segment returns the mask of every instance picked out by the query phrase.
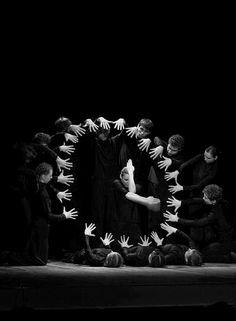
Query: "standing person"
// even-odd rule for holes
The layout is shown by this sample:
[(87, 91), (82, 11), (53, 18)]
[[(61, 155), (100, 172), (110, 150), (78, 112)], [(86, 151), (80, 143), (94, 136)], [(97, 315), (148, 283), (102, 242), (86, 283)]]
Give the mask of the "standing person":
[[(147, 118), (142, 118), (139, 122), (137, 126), (130, 127), (126, 128), (126, 131), (128, 138), (125, 139), (125, 145), (126, 153), (123, 151), (123, 161), (124, 159), (123, 167), (126, 166), (128, 159), (132, 159), (135, 170), (135, 181), (142, 185), (145, 189), (147, 186), (148, 176), (151, 165), (151, 162), (148, 153), (148, 149), (153, 145), (155, 141), (154, 134), (154, 124), (152, 120)], [(124, 156), (126, 154), (126, 158)]]
[[(145, 154), (140, 152), (140, 149), (146, 148), (150, 140), (146, 141), (143, 140), (146, 136), (150, 134), (154, 124), (149, 120), (143, 119), (136, 128), (128, 128), (124, 131), (126, 124), (125, 120), (121, 118), (116, 121), (109, 121), (100, 116), (94, 122), (90, 119), (86, 119), (84, 127), (88, 127), (90, 132), (95, 128), (95, 134), (88, 135), (90, 139), (89, 143), (90, 147), (90, 159), (86, 158), (86, 162), (87, 168), (89, 160), (93, 161), (90, 165), (91, 179), (91, 187), (90, 185), (91, 194), (86, 193), (93, 198), (89, 200), (89, 204), (91, 204), (91, 221), (95, 221), (99, 233), (103, 234), (104, 231), (111, 231), (115, 219), (114, 214), (114, 202), (112, 188), (113, 181), (119, 177), (121, 169), (126, 165), (130, 155), (134, 155), (134, 163), (138, 166), (135, 172), (139, 173), (136, 177), (140, 182), (143, 181), (142, 176), (144, 177), (145, 169), (149, 169), (149, 165), (144, 165), (144, 155), (149, 164), (150, 160), (147, 153)], [(118, 134), (112, 135), (110, 124), (114, 124), (114, 129), (122, 131)], [(88, 212), (88, 204), (86, 202), (84, 211)], [(84, 184), (83, 187), (81, 192), (84, 193)], [(136, 136), (133, 139), (128, 136)], [(142, 226), (144, 226), (142, 221)]]
[[(64, 206), (62, 214), (53, 214), (51, 211), (51, 201), (46, 187), (52, 178), (53, 174), (53, 167), (47, 163), (40, 163), (35, 170), (37, 191), (31, 197), (29, 201), (31, 217), (29, 218), (30, 222), (30, 234), (27, 251), (21, 252), (10, 252), (6, 259), (8, 265), (46, 265), (48, 261), (48, 241), (50, 221), (62, 221), (68, 219), (76, 219), (77, 215), (77, 211), (74, 209), (67, 211)], [(67, 199), (67, 193), (63, 193), (58, 197), (62, 200), (63, 198)]]
[[(96, 225), (98, 237), (104, 235), (104, 232), (111, 232), (114, 218), (114, 204), (112, 186), (113, 180), (119, 176), (119, 153), (122, 140), (121, 136), (125, 125), (125, 120), (121, 118), (116, 121), (109, 121), (102, 117), (99, 117), (94, 121), (87, 119), (84, 125), (88, 130), (81, 140), (80, 153), (80, 188), (82, 203), (82, 210), (84, 214), (84, 221), (94, 222)], [(114, 125), (114, 131), (121, 131), (120, 133), (116, 134), (111, 133), (111, 128), (110, 124)], [(97, 239), (93, 239), (93, 247), (98, 246)], [(85, 170), (83, 170), (83, 165), (85, 166)], [(85, 154), (86, 158), (83, 157)]]
[[(204, 152), (197, 155), (180, 165), (180, 167), (174, 171), (168, 172), (166, 173), (165, 178), (168, 181), (174, 178), (177, 185), (169, 185), (169, 191), (173, 194), (182, 191), (185, 193), (185, 198), (188, 198), (200, 196), (203, 188), (207, 185), (214, 183), (216, 183), (218, 171), (218, 158), (219, 152), (214, 145), (211, 145), (206, 148)], [(183, 176), (184, 172), (190, 169), (191, 179), (190, 184), (180, 184), (177, 182), (177, 178)]]
[[(80, 169), (79, 157), (80, 137), (84, 135), (86, 130), (81, 123), (75, 125), (70, 118), (61, 115), (54, 123), (55, 133), (51, 137), (50, 147), (56, 151), (60, 157), (64, 157), (65, 153), (70, 155), (70, 162), (74, 165), (70, 170), (70, 175), (74, 177), (73, 182), (70, 187), (70, 192), (72, 193), (71, 204), (76, 210), (81, 211), (80, 204), (81, 200), (81, 196), (78, 189), (80, 183), (78, 178)], [(51, 249), (50, 254), (53, 257), (60, 259), (67, 253), (75, 251), (78, 246), (78, 235), (79, 235), (78, 231), (80, 227), (80, 220), (73, 221), (68, 220), (60, 224), (55, 223), (51, 226), (50, 241)], [(62, 211), (62, 205), (58, 202), (53, 202), (55, 206), (55, 211)], [(64, 239), (60, 238), (63, 233)], [(60, 184), (56, 185), (60, 188)]]
[[(47, 190), (47, 185), (50, 181), (52, 177), (53, 171), (52, 167), (46, 163), (41, 163), (36, 169), (36, 174), (38, 181), (38, 191), (33, 201), (32, 208), (33, 217), (32, 220), (32, 238), (31, 242), (32, 248), (34, 255), (38, 257), (46, 264), (48, 259), (48, 241), (50, 222), (56, 222), (63, 221), (67, 219), (75, 220), (78, 216), (78, 212), (73, 208), (68, 211), (63, 206), (63, 212), (60, 214), (53, 214), (51, 211), (51, 202), (50, 197)], [(69, 199), (66, 196), (65, 199)]]
[(160, 228), (160, 223), (164, 221), (163, 214), (167, 207), (166, 201), (171, 195), (170, 191), (168, 190), (169, 186), (165, 179), (166, 169), (178, 169), (184, 161), (184, 138), (179, 134), (174, 134), (169, 137), (168, 142), (166, 142), (160, 139), (156, 142), (158, 145), (157, 147), (150, 149), (149, 155), (152, 160), (152, 168), (149, 174), (150, 186), (149, 194), (155, 197), (160, 199), (160, 211), (155, 215), (151, 212), (149, 212), (149, 233), (153, 230), (158, 230), (158, 233), (162, 236), (163, 232)]
[[(64, 158), (65, 154), (72, 155), (75, 151), (75, 145), (66, 145), (66, 135), (77, 139), (77, 137), (63, 131), (52, 136), (43, 132), (38, 132), (33, 136), (32, 143), (38, 152), (39, 156), (38, 157), (31, 166), (36, 167), (38, 163), (45, 162), (50, 163), (53, 167), (53, 177), (47, 185), (47, 188), (50, 195), (52, 212), (61, 212), (63, 209), (62, 203), (58, 201), (57, 193), (55, 193), (55, 190), (61, 191), (62, 187), (60, 183), (64, 181), (61, 178), (65, 179), (64, 170), (74, 171), (74, 163), (68, 157), (65, 161)], [(58, 224), (55, 223), (51, 225), (51, 230), (49, 239), (50, 247), (50, 257), (61, 258), (63, 254), (62, 251), (68, 248), (68, 244), (73, 235), (72, 231), (76, 224), (69, 221)], [(69, 174), (70, 181), (74, 180), (72, 174)], [(70, 193), (70, 194), (72, 198), (72, 188), (70, 192), (67, 188), (66, 193)], [(60, 238), (63, 233), (64, 237)], [(77, 141), (73, 141), (73, 143)]]
[(151, 149), (149, 153), (151, 158), (153, 159), (153, 168), (156, 176), (157, 186), (158, 184), (157, 190), (161, 200), (166, 197), (166, 194), (168, 194), (167, 184), (164, 178), (166, 173), (167, 169), (172, 170), (176, 170), (183, 164), (184, 160), (183, 150), (184, 146), (184, 139), (180, 134), (176, 134), (169, 137), (168, 143), (162, 140), (159, 141), (159, 145), (156, 147)]
[[(157, 145), (158, 138), (154, 136), (154, 130), (155, 126), (152, 120), (148, 118), (142, 118), (136, 126), (126, 128), (127, 137), (125, 137), (120, 154), (123, 161), (123, 167), (126, 166), (127, 159), (132, 159), (135, 170), (134, 176), (135, 182), (142, 186), (142, 196), (146, 197), (146, 196), (150, 195), (148, 178), (152, 163), (148, 152), (150, 148)], [(148, 233), (148, 209), (144, 207), (138, 207), (140, 217), (141, 221), (142, 230), (142, 234)]]

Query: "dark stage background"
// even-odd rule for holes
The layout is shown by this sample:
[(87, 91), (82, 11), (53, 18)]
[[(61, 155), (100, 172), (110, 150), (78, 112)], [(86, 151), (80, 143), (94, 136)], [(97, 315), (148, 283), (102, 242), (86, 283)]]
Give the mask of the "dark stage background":
[[(201, 151), (210, 144), (217, 144), (222, 151), (222, 177), (228, 198), (234, 197), (229, 186), (233, 180), (234, 126), (235, 87), (231, 77), (235, 75), (235, 51), (232, 40), (231, 21), (217, 21), (217, 24), (211, 24), (207, 16), (200, 22), (198, 16), (196, 21), (191, 16), (185, 17), (189, 22), (180, 21), (176, 24), (152, 25), (152, 20), (145, 25), (139, 22), (132, 25), (130, 18), (122, 22), (114, 20), (110, 16), (105, 19), (110, 24), (100, 21), (95, 25), (90, 16), (84, 25), (82, 21), (74, 28), (72, 20), (68, 26), (59, 23), (56, 28), (46, 24), (42, 29), (42, 23), (29, 25), (22, 23), (9, 27), (4, 42), (4, 58), (3, 79), (2, 134), (5, 151), (16, 140), (30, 140), (37, 131), (54, 132), (53, 123), (61, 115), (68, 117), (75, 123), (100, 116), (114, 120), (120, 117), (126, 118), (131, 126), (136, 124), (143, 117), (152, 118), (156, 128), (156, 134), (164, 139), (175, 133), (181, 133), (186, 139), (185, 150), (190, 157)], [(8, 161), (7, 156), (4, 165)]]

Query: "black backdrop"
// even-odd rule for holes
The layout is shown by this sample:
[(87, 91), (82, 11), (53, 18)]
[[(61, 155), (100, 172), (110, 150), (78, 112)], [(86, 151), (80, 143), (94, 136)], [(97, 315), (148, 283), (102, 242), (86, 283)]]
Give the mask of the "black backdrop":
[(151, 21), (145, 26), (140, 22), (134, 26), (129, 21), (113, 21), (108, 16), (109, 24), (104, 23), (90, 24), (90, 19), (83, 25), (72, 27), (74, 20), (67, 27), (60, 23), (55, 26), (38, 24), (9, 23), (8, 32), (3, 40), (2, 96), (1, 117), (3, 143), (8, 147), (16, 140), (29, 140), (35, 132), (42, 131), (53, 133), (53, 122), (61, 115), (67, 116), (77, 123), (88, 117), (104, 116), (110, 119), (127, 118), (131, 126), (135, 125), (141, 117), (152, 118), (156, 127), (156, 133), (166, 140), (170, 134), (179, 133), (185, 137), (187, 150), (190, 157), (212, 143), (216, 143), (222, 150), (224, 157), (225, 180), (228, 187), (233, 180), (234, 166), (232, 155), (234, 150), (234, 120), (233, 111), (235, 104), (235, 90), (232, 78), (235, 74), (235, 58), (230, 19), (223, 24), (219, 23), (211, 25), (208, 16), (206, 21), (191, 21), (191, 17), (185, 18), (189, 21), (187, 25), (180, 21), (173, 25), (151, 26)]

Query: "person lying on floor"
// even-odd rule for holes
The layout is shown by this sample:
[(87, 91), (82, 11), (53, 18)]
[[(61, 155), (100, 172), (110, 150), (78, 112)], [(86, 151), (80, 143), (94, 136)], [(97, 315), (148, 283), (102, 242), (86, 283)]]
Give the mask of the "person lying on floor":
[(165, 265), (183, 265), (185, 264), (194, 266), (198, 266), (202, 265), (202, 257), (200, 252), (196, 249), (194, 244), (190, 238), (183, 232), (171, 226), (166, 223), (161, 223), (161, 228), (167, 231), (168, 233), (166, 237), (174, 233), (179, 237), (183, 237), (184, 241), (188, 243), (188, 245), (176, 243), (167, 243), (162, 245), (164, 238), (160, 239), (157, 233), (153, 231), (151, 234), (151, 237), (156, 244), (151, 246), (152, 242), (149, 242), (149, 237), (144, 236), (144, 238), (140, 237), (142, 242), (135, 246), (128, 244), (129, 238), (128, 236), (126, 239), (125, 235), (121, 236), (119, 243), (123, 251), (124, 261), (126, 265), (135, 266), (142, 266), (161, 267)]
[(119, 238), (121, 239), (117, 241), (120, 245), (122, 250), (122, 254), (124, 258), (124, 262), (126, 265), (133, 266), (146, 266), (149, 264), (148, 259), (149, 255), (155, 250), (155, 245), (152, 245), (152, 241), (150, 242), (149, 243), (149, 238), (145, 234), (143, 238), (140, 236), (142, 243), (136, 243), (139, 245), (128, 244), (129, 238), (130, 238), (128, 235), (127, 239), (125, 235), (124, 235)]
[[(172, 226), (165, 222), (160, 224), (162, 229), (168, 232), (165, 239), (166, 244), (162, 245), (164, 238), (160, 239), (156, 232), (152, 232), (151, 236), (157, 245), (156, 249), (150, 254), (148, 259), (149, 261), (149, 266), (155, 267), (159, 267), (165, 265), (180, 265), (201, 266), (203, 261), (201, 252), (197, 248), (192, 240), (187, 234), (180, 230)], [(172, 235), (174, 233), (178, 242), (174, 243), (168, 243), (168, 236)]]
[(86, 247), (83, 249), (75, 252), (73, 259), (73, 264), (83, 264), (93, 266), (117, 267), (120, 267), (123, 263), (123, 258), (120, 253), (114, 252), (111, 248), (110, 244), (114, 241), (112, 233), (106, 233), (104, 239), (100, 237), (101, 243), (102, 241), (102, 246), (98, 248), (91, 249), (89, 241), (90, 237), (95, 237), (95, 234), (92, 233), (95, 228), (96, 228), (95, 224), (91, 223), (88, 227), (86, 222), (85, 225), (85, 231), (84, 229)]

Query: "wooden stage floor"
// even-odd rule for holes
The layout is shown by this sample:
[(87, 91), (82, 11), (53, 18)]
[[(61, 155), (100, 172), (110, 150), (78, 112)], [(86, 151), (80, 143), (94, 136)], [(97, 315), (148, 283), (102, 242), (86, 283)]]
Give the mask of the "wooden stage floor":
[(166, 266), (162, 268), (140, 267), (132, 267), (124, 266), (120, 268), (93, 267), (55, 261), (50, 261), (47, 266), (37, 267), (30, 266), (12, 267), (0, 267), (0, 312), (27, 310), (36, 311), (69, 311), (76, 310), (103, 311), (112, 309), (117, 311), (132, 310), (138, 311), (142, 309), (146, 311), (158, 309), (185, 307), (216, 307), (221, 305), (236, 311), (236, 264), (205, 264), (201, 267), (179, 266)]

